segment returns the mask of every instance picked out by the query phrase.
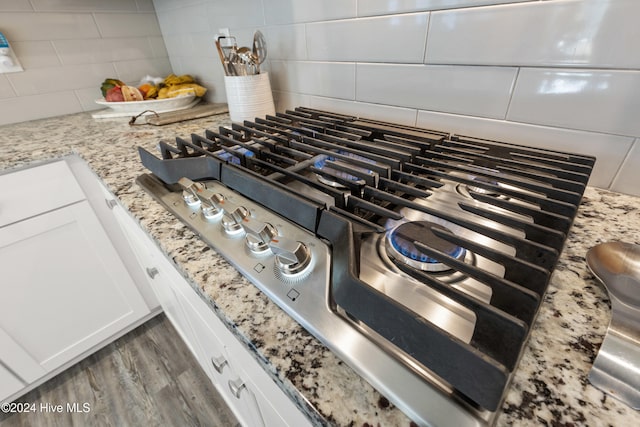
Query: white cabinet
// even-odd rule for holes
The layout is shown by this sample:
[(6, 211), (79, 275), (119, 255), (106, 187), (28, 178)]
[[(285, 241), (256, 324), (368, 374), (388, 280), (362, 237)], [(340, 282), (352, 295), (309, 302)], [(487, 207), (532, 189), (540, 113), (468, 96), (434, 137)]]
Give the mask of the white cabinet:
[(186, 282), (175, 284), (179, 286), (178, 296), (195, 334), (196, 342), (200, 353), (199, 358), (203, 367), (220, 393), (225, 399), (242, 425), (254, 427), (261, 427), (265, 425), (252, 385), (248, 381), (248, 376), (228, 353), (224, 341), (226, 337), (220, 327), (224, 327), (215, 315)]
[(250, 427), (281, 427), (285, 426), (298, 427), (311, 426), (310, 422), (269, 376), (253, 357), (245, 346), (241, 344), (197, 293), (129, 214), (119, 207), (114, 199), (112, 204), (119, 220), (140, 261), (142, 270), (150, 272), (149, 281), (170, 320), (187, 344), (212, 382), (243, 426)]
[[(11, 184), (11, 190), (0, 194), (0, 219), (4, 222), (0, 229), (0, 269), (2, 277), (0, 284), (0, 363), (16, 376), (22, 386), (16, 391), (14, 385), (0, 390), (0, 401), (17, 397), (15, 393), (25, 392), (110, 342), (149, 316), (150, 310), (72, 173), (64, 160), (43, 166), (0, 176), (0, 185)], [(22, 193), (15, 191), (14, 185), (21, 185)]]
[(0, 362), (0, 396), (9, 396), (15, 393), (24, 388), (26, 384), (25, 384), (19, 379), (3, 365)]

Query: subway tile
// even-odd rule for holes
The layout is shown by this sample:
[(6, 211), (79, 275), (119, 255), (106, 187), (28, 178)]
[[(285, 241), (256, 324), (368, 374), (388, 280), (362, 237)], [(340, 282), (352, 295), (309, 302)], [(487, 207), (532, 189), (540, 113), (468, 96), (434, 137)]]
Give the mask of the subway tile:
[(81, 111), (81, 106), (72, 90), (34, 95), (7, 99), (0, 99), (0, 125), (56, 116), (73, 113)]
[(640, 138), (636, 138), (635, 142), (631, 148), (620, 169), (616, 175), (610, 188), (614, 191), (640, 196)]
[(32, 11), (33, 8), (29, 0), (0, 0), (0, 12), (5, 12), (26, 11)]
[(51, 41), (20, 41), (11, 43), (11, 45), (20, 62), (25, 69), (49, 67), (55, 67), (61, 65), (61, 62), (55, 50)]
[(53, 42), (56, 50), (64, 65), (95, 63), (130, 60), (141, 59), (139, 58), (153, 57), (153, 53), (147, 37), (129, 37), (127, 38), (97, 39), (80, 39), (58, 40)]
[(197, 4), (188, 4), (176, 9), (168, 10), (162, 13), (156, 13), (158, 22), (161, 29), (163, 37), (167, 40), (177, 35), (193, 32), (201, 32), (210, 30), (209, 21), (207, 17), (207, 6), (203, 3)]
[(375, 104), (331, 98), (311, 96), (308, 101), (309, 107), (324, 110), (365, 118), (384, 121), (404, 125), (415, 126), (416, 118), (416, 110), (412, 109)]
[(116, 14), (110, 13), (95, 13), (94, 16), (101, 35), (106, 38), (111, 37), (127, 37), (150, 36), (160, 35), (161, 33), (157, 18), (155, 13)]
[(519, 72), (507, 118), (513, 121), (617, 134), (636, 136), (640, 136), (640, 121), (637, 116), (640, 108), (640, 71), (616, 70), (586, 70), (530, 68), (523, 68)]
[(104, 105), (97, 104), (95, 101), (103, 98), (101, 94), (99, 84), (94, 87), (78, 89), (75, 89), (74, 92), (81, 105), (82, 111), (89, 111), (101, 109), (105, 109)]
[(555, 1), (520, 3), (494, 7), (485, 7), (433, 12), (428, 35), (426, 63), (554, 66), (633, 68), (640, 68), (640, 55), (629, 54), (637, 50), (637, 42), (640, 38), (640, 28), (635, 17), (640, 16), (640, 2), (633, 0), (603, 0), (599, 1)]
[(148, 38), (151, 48), (153, 57), (164, 57), (169, 56), (162, 36), (158, 35), (159, 36), (149, 36)]
[(494, 118), (504, 118), (506, 113), (513, 83), (517, 69), (507, 67), (439, 66), (412, 65), (369, 64), (357, 64), (356, 97), (358, 101), (412, 108), (472, 115)]
[[(262, 26), (264, 23), (263, 2), (260, 0), (236, 0), (232, 1), (210, 1), (206, 2), (206, 13), (207, 19), (210, 23), (210, 28), (213, 33), (218, 33), (219, 28), (231, 28), (229, 29)], [(267, 2), (267, 7), (271, 7), (271, 2)]]
[(340, 19), (356, 17), (356, 6), (357, 0), (325, 0), (321, 1), (313, 0), (270, 0), (266, 5), (264, 12), (265, 16), (265, 24), (271, 25), (297, 23)]
[(155, 9), (154, 7), (153, 0), (134, 0), (136, 4), (138, 12), (139, 11), (150, 12), (154, 12), (155, 14)]
[(133, 12), (138, 11), (135, 0), (111, 0), (107, 1), (101, 0), (57, 0), (53, 1), (49, 0), (30, 0), (31, 3), (36, 11), (52, 11), (56, 12), (61, 11), (128, 11)]
[(11, 98), (15, 97), (17, 95), (16, 94), (11, 85), (6, 75), (0, 75), (0, 99)]
[(538, 148), (557, 150), (586, 155), (595, 156), (597, 160), (589, 182), (591, 185), (602, 188), (609, 188), (616, 172), (623, 161), (633, 141), (633, 138), (621, 136), (577, 130), (573, 130), (488, 119), (427, 111), (419, 111), (417, 121), (419, 127), (449, 132), (528, 146)]
[(423, 63), (427, 27), (429, 20), (429, 13), (416, 13), (390, 16), (341, 20), (329, 22), (306, 24), (307, 53), (309, 60), (332, 61)]
[(107, 77), (114, 77), (115, 71), (112, 64), (105, 63), (100, 64), (88, 64), (68, 66), (63, 66), (51, 68), (27, 69), (23, 72), (11, 74), (9, 78), (15, 89), (20, 97), (54, 92), (67, 91), (79, 88), (99, 86), (102, 81)]
[(358, 16), (380, 15), (411, 12), (448, 9), (470, 7), (508, 3), (514, 3), (534, 0), (367, 0), (358, 2)]
[(293, 109), (300, 106), (310, 107), (309, 100), (310, 96), (296, 93), (289, 92), (273, 91), (274, 102), (275, 106), (277, 112), (282, 112)]
[(308, 60), (307, 53), (305, 26), (304, 24), (296, 24), (292, 25), (280, 25), (267, 27), (263, 33), (267, 42), (268, 54), (269, 59), (298, 60)]
[(99, 36), (98, 30), (90, 13), (13, 13), (0, 13), (0, 27), (8, 38), (10, 43), (17, 41), (35, 41), (65, 39), (95, 38)]
[(270, 65), (272, 70), (271, 77), (272, 88), (276, 90), (344, 99), (355, 99), (355, 64), (348, 63), (312, 62), (296, 61), (271, 61)]

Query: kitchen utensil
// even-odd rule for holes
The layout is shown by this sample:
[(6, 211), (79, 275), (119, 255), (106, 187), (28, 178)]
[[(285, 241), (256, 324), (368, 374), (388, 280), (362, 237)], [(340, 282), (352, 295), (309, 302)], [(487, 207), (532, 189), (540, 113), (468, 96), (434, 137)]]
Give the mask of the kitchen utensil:
[(262, 64), (266, 58), (267, 54), (267, 46), (266, 41), (263, 34), (257, 29), (254, 34), (253, 41), (253, 47), (252, 49), (254, 54), (258, 59), (258, 65)]
[(221, 62), (225, 75), (229, 75), (230, 74), (229, 70), (228, 61), (225, 56), (225, 54), (223, 50), (219, 40), (217, 39), (216, 38), (215, 43)]
[(635, 409), (640, 409), (640, 245), (620, 242), (607, 242), (591, 248), (586, 255), (587, 265), (596, 277), (604, 284), (611, 301), (611, 320), (603, 342), (588, 378), (592, 384), (606, 393), (620, 400)]
[(246, 69), (246, 74), (259, 74), (259, 58), (254, 54), (252, 50), (247, 47), (240, 47), (237, 52), (238, 56), (242, 61)]

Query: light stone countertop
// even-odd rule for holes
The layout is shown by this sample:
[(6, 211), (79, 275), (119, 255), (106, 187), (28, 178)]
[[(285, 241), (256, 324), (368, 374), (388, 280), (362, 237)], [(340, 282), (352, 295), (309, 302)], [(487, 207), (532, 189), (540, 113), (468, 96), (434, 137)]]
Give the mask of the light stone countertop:
[[(23, 167), (74, 153), (85, 159), (96, 174), (178, 267), (235, 335), (246, 345), (280, 386), (316, 424), (364, 426), (407, 426), (411, 423), (397, 408), (387, 404), (376, 391), (246, 280), (219, 255), (205, 245), (190, 231), (135, 184), (135, 178), (146, 171), (139, 161), (137, 146), (143, 146), (153, 153), (159, 140), (172, 141), (177, 135), (187, 139), (191, 133), (198, 133), (230, 123), (227, 114), (160, 127), (146, 125), (129, 127), (126, 119), (93, 120), (88, 112), (28, 122), (0, 126), (0, 171)], [(496, 425), (608, 425), (617, 426), (640, 425), (640, 413), (607, 396), (589, 384), (587, 376), (605, 334), (610, 317), (609, 300), (603, 286), (592, 277), (585, 263), (585, 253), (590, 247), (606, 241), (619, 240), (640, 244), (640, 198), (610, 192), (589, 187), (586, 191), (577, 217), (570, 232), (502, 409)]]

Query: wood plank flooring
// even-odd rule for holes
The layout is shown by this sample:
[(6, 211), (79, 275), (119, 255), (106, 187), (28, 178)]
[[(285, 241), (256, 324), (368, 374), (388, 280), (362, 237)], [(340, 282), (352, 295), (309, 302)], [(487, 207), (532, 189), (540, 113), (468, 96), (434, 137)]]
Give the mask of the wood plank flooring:
[[(137, 426), (213, 426), (220, 427), (239, 426), (237, 421), (164, 314), (160, 314), (128, 334), (15, 401), (34, 403), (38, 411), (34, 413), (13, 414), (9, 415), (0, 413), (0, 427)], [(42, 404), (63, 405), (63, 413), (53, 413), (40, 410)], [(67, 412), (67, 403), (77, 403), (77, 412)], [(89, 411), (83, 412), (85, 402)]]

